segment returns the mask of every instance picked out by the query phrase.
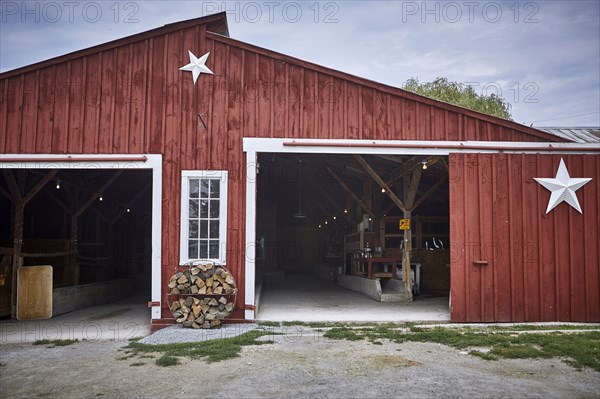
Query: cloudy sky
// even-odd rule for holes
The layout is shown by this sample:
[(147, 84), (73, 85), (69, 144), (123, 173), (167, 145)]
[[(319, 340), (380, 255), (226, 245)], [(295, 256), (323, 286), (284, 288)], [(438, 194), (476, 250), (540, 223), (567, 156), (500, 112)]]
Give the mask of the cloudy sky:
[(572, 1), (305, 1), (288, 2), (278, 1), (234, 2), (212, 1), (54, 1), (28, 2), (3, 0), (0, 4), (0, 71), (5, 71), (171, 23), (227, 10), (230, 34), (233, 38), (386, 84), (399, 87), (412, 76), (426, 82), (439, 77), (474, 85), (481, 93), (499, 93), (512, 104), (513, 119), (524, 124), (538, 126), (600, 126), (600, 0)]

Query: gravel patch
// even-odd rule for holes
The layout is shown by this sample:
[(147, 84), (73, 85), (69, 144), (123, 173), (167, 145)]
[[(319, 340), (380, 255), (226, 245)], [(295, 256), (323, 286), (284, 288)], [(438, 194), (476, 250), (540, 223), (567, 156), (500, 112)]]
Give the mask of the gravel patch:
[(184, 328), (180, 325), (171, 326), (160, 330), (138, 341), (143, 344), (155, 345), (160, 344), (166, 344), (190, 342), (199, 342), (223, 338), (230, 338), (238, 336), (242, 334), (258, 328), (258, 324), (226, 324), (216, 329), (196, 329)]

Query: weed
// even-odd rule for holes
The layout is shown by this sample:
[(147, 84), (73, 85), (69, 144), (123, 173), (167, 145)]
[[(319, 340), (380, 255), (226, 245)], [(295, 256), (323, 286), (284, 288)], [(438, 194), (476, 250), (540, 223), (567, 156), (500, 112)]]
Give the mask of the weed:
[(78, 342), (78, 339), (59, 339), (53, 340), (44, 339), (40, 340), (33, 341), (33, 345), (52, 345), (47, 347), (50, 348), (57, 346), (65, 346), (73, 344)]
[(160, 366), (161, 367), (168, 367), (180, 364), (179, 360), (175, 357), (167, 355), (164, 355), (155, 361), (156, 365)]
[[(257, 341), (259, 337), (270, 334), (269, 332), (260, 330), (253, 330), (236, 337), (216, 339), (202, 342), (181, 343), (154, 345), (148, 345), (135, 342), (131, 342), (128, 346), (135, 354), (156, 352), (163, 353), (163, 357), (186, 356), (194, 359), (205, 358), (209, 362), (215, 362), (232, 358), (238, 357), (243, 346), (268, 344), (273, 341)], [(159, 360), (157, 358), (157, 365)]]
[[(364, 328), (352, 329), (347, 327), (333, 328), (324, 334), (325, 338), (352, 340), (367, 339), (373, 343), (383, 339), (398, 343), (410, 341), (415, 342), (432, 342), (446, 345), (459, 349), (478, 347), (484, 347), (491, 348), (489, 352), (470, 351), (470, 354), (486, 360), (495, 360), (499, 358), (544, 358), (559, 357), (568, 358), (567, 362), (577, 368), (588, 367), (600, 372), (600, 331), (583, 331), (575, 333), (546, 332), (542, 330), (538, 333), (514, 334), (509, 331), (487, 330), (480, 330), (472, 328), (446, 328), (440, 327), (426, 328), (414, 326), (410, 326), (410, 332), (405, 332), (383, 326), (371, 328)], [(551, 329), (557, 326), (546, 326)]]
[(145, 365), (145, 363), (143, 362), (136, 362), (131, 364), (130, 365), (130, 366), (135, 367)]

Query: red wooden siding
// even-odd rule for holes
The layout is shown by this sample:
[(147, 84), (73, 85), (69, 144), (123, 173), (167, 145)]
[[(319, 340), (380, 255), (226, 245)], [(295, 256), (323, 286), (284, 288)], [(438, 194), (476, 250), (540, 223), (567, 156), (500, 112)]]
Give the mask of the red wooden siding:
[[(565, 321), (600, 322), (600, 229), (599, 225), (600, 199), (600, 157), (593, 155), (527, 155), (487, 154), (451, 154), (450, 159), (450, 205), (452, 322)], [(562, 156), (572, 177), (590, 177), (594, 179), (576, 192), (584, 214), (581, 214), (564, 202), (545, 215), (550, 193), (532, 178), (536, 177), (554, 177)], [(473, 265), (474, 260), (487, 260), (489, 265)]]
[[(237, 279), (240, 290), (239, 301), (243, 300), (244, 275), (245, 173), (242, 137), (274, 137), (366, 139), (561, 141), (536, 130), (469, 111), (251, 46), (207, 31), (207, 26), (200, 20), (196, 23), (187, 21), (66, 56), (18, 71), (0, 74), (2, 102), (0, 122), (0, 149), (2, 153), (106, 153), (150, 153), (163, 155), (163, 222), (162, 275), (165, 282), (179, 262), (180, 175), (184, 169), (221, 169), (229, 171), (228, 246), (228, 265)], [(216, 74), (201, 76), (197, 84), (193, 85), (191, 74), (177, 70), (188, 62), (188, 49), (198, 56), (210, 51), (207, 64)], [(208, 127), (205, 131), (198, 119), (203, 118)], [(223, 28), (222, 21), (213, 22)]]

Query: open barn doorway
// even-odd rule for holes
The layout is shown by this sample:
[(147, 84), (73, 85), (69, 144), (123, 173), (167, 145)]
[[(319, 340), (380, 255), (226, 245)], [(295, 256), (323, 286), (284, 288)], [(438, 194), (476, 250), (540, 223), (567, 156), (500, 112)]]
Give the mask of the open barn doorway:
[(102, 169), (100, 163), (95, 163), (93, 168), (72, 167), (63, 169), (57, 161), (57, 169), (28, 167), (13, 168), (5, 167), (0, 174), (0, 218), (3, 222), (0, 227), (0, 272), (3, 282), (0, 286), (0, 316), (5, 318), (16, 317), (14, 275), (15, 257), (19, 266), (52, 265), (52, 315), (55, 316), (91, 306), (104, 304), (128, 298), (135, 298), (135, 302), (145, 307), (151, 298), (153, 239), (153, 169), (136, 168), (131, 162), (128, 168)]
[[(257, 157), (258, 166), (256, 204), (256, 290), (260, 293), (258, 319), (390, 321), (399, 320), (447, 320), (450, 279), (450, 255), (448, 169), (447, 156), (437, 155), (310, 154), (303, 153), (259, 153)], [(410, 288), (406, 287), (402, 264), (410, 240)], [(410, 219), (409, 239), (401, 227), (403, 219)]]

